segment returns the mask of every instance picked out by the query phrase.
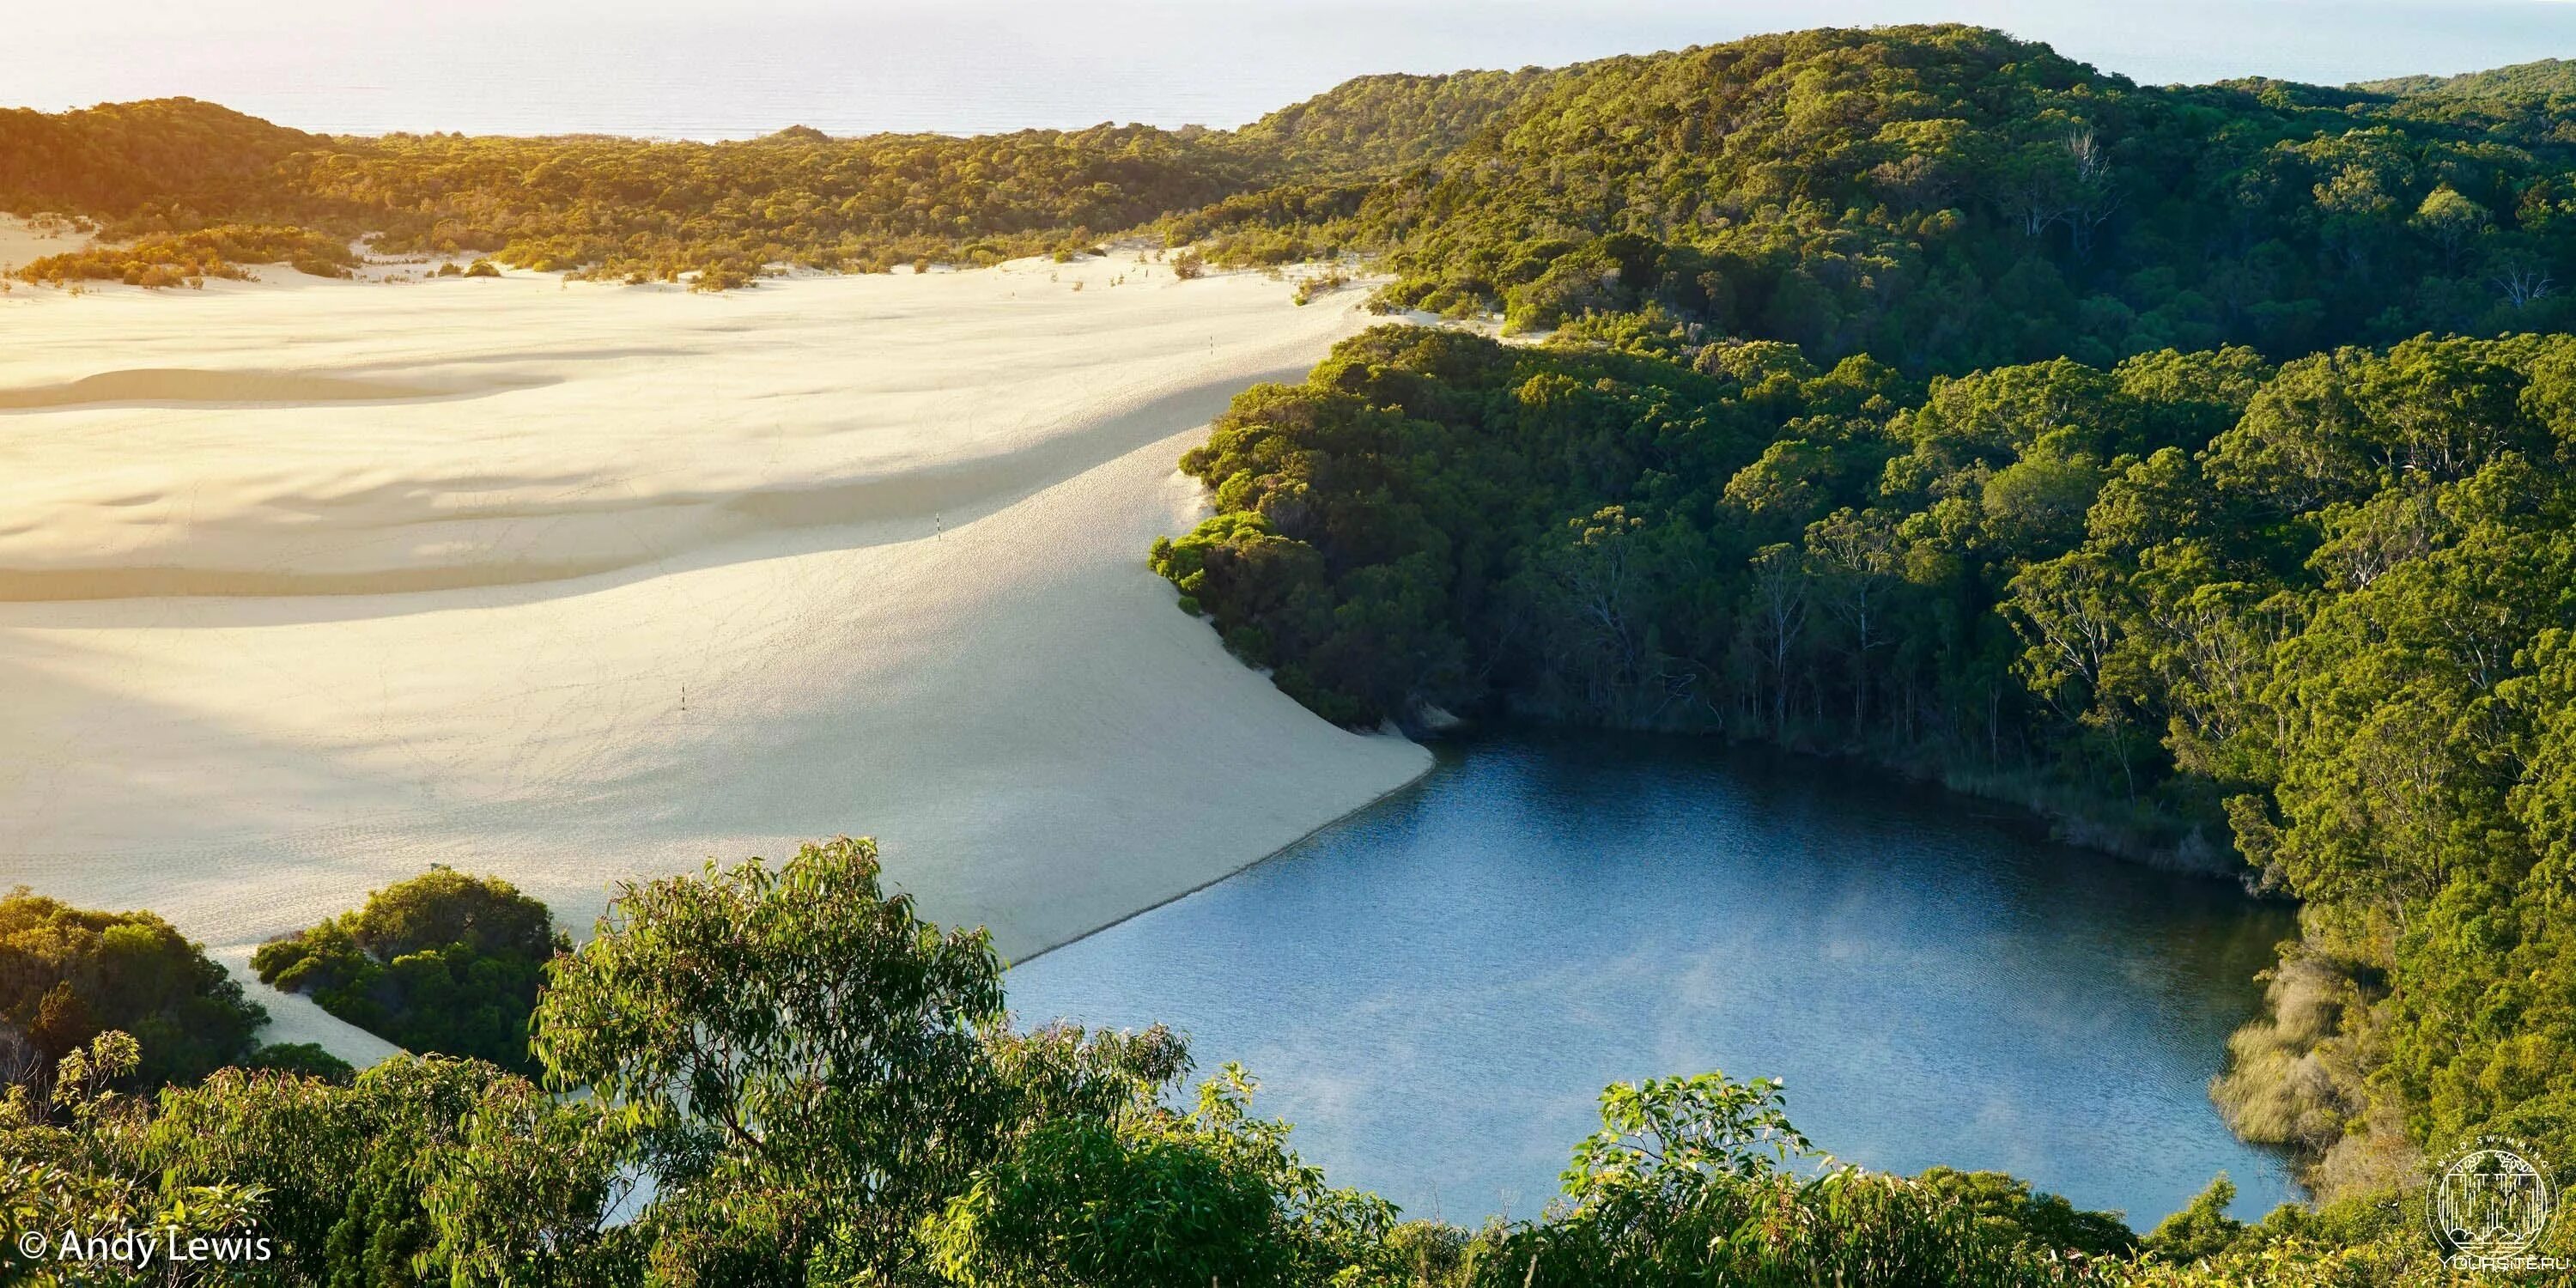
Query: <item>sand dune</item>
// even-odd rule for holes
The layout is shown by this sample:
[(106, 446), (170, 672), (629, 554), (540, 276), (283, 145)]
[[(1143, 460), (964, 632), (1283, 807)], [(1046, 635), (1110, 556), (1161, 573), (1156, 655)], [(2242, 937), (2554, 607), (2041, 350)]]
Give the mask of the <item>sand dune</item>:
[(32, 221), (16, 215), (0, 214), (0, 274), (42, 257), (79, 250), (89, 245), (93, 239), (89, 234), (76, 232), (58, 221), (49, 227), (39, 228)]
[[(522, 278), (399, 286), (304, 282), (0, 297), (0, 685), (0, 885), (21, 882), (86, 905), (159, 909), (239, 970), (253, 947), (437, 861), (506, 875), (585, 927), (615, 878), (678, 870), (844, 831), (881, 837), (892, 876), (940, 920), (991, 924), (1006, 954), (1024, 956), (1207, 882), (1410, 779), (1428, 763), (1419, 747), (1323, 725), (1233, 660), (1140, 564), (1145, 544), (1192, 521), (1200, 500), (1171, 464), (1231, 394), (1256, 379), (1292, 377), (1367, 320), (1339, 301), (1295, 309), (1283, 285), (1248, 276), (1178, 283), (1160, 268), (1096, 261), (969, 274), (798, 280), (722, 297)], [(295, 999), (265, 995), (286, 1033), (366, 1058), (382, 1048)]]
[(0, 411), (74, 406), (215, 404), (293, 406), (312, 402), (351, 401), (400, 401), (439, 397), (438, 391), (412, 386), (284, 372), (240, 372), (169, 369), (106, 372), (61, 385), (19, 389), (0, 389)]

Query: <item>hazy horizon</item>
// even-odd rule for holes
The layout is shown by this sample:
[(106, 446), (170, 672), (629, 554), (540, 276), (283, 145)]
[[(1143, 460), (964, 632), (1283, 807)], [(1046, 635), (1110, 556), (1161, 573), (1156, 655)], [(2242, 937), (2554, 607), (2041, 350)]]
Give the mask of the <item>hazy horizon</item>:
[(1087, 0), (1046, 6), (745, 0), (721, 14), (674, 1), (456, 0), (432, 16), (377, 0), (141, 0), (115, 9), (57, 6), (12, 18), (20, 49), (115, 50), (114, 56), (21, 59), (0, 103), (46, 110), (184, 94), (315, 132), (609, 133), (692, 138), (746, 137), (801, 123), (839, 134), (897, 131), (978, 132), (1116, 122), (1233, 127), (1362, 74), (1557, 64), (1811, 26), (1954, 20), (1996, 26), (2143, 83), (2200, 82), (2252, 74), (2330, 84), (2416, 73), (2447, 74), (2576, 54), (2576, 5), (2547, 0), (2387, 3), (2257, 0), (2142, 6), (2007, 0), (1684, 3), (1622, 0), (1581, 10), (1520, 0), (1363, 5), (1346, 0), (1281, 0), (1251, 12), (1198, 0)]

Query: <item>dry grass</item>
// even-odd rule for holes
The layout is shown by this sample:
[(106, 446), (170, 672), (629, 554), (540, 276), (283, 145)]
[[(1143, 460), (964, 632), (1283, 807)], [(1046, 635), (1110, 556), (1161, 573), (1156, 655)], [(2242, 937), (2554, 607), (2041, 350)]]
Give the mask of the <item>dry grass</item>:
[(2228, 1068), (2212, 1082), (2211, 1094), (2233, 1130), (2247, 1140), (2293, 1147), (2307, 1159), (2305, 1178), (2321, 1199), (2383, 1187), (2405, 1174), (2414, 1153), (2393, 1113), (2373, 1110), (2364, 1077), (2378, 1028), (2374, 1000), (2346, 963), (2304, 944), (2288, 949), (2281, 964), (2266, 974), (2266, 1014), (2230, 1036)]

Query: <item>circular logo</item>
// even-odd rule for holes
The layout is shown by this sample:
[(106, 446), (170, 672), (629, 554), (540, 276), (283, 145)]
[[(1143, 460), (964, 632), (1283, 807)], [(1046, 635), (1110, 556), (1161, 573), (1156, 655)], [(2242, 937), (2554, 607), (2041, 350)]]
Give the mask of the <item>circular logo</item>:
[(2525, 1252), (2540, 1240), (2550, 1224), (2553, 1197), (2547, 1176), (2516, 1148), (2520, 1143), (2482, 1140), (2454, 1154), (2439, 1174), (2427, 1210), (2436, 1237), (2456, 1252), (2478, 1256), (2508, 1256)]

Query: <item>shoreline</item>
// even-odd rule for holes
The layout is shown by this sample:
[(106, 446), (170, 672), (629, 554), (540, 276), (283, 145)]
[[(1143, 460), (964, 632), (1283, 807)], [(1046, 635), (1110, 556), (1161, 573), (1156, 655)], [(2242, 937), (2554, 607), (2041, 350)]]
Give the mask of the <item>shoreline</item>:
[[(1038, 959), (1221, 884), (1278, 859), (1322, 833), (1365, 812), (1399, 794), (1415, 788), (1439, 766), (1436, 752), (1422, 763), (1413, 776), (1319, 824), (1277, 848), (1238, 867), (1103, 924), (1044, 946), (1022, 957), (1005, 961), (1005, 971)], [(1423, 745), (1394, 733), (1382, 733), (1369, 736), (1402, 740), (1418, 747)]]

